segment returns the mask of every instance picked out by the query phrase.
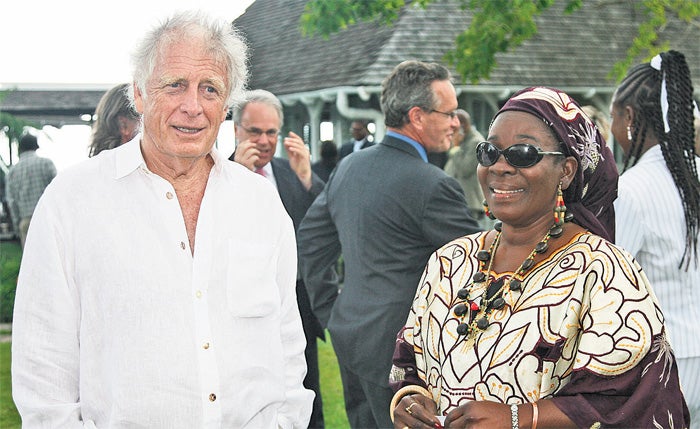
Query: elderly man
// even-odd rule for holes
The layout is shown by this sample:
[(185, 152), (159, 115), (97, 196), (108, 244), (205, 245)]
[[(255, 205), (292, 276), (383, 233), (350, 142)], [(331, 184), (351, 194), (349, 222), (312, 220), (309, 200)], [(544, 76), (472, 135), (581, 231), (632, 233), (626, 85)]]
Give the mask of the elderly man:
[(135, 53), (133, 101), (142, 118), (142, 133), (126, 144), (91, 159), (58, 176), (47, 189), (35, 213), (19, 277), (13, 327), (13, 397), (26, 427), (153, 428), (302, 428), (307, 426), (314, 393), (303, 388), (305, 341), (295, 297), (296, 251), (293, 225), (274, 189), (261, 177), (222, 157), (213, 147), (221, 124), (240, 93), (247, 77), (245, 44), (226, 21), (215, 22), (198, 13), (183, 12), (175, 15), (147, 34)]
[[(326, 184), (311, 170), (310, 154), (301, 137), (291, 131), (282, 141), (289, 159), (275, 157), (279, 133), (283, 124), (283, 109), (281, 103), (274, 94), (264, 90), (254, 90), (246, 93), (244, 101), (234, 108), (233, 115), (237, 146), (231, 159), (266, 177), (279, 193), (283, 204), (294, 224), (296, 230), (309, 207)], [(325, 339), (323, 328), (311, 309), (307, 292), (302, 279), (297, 275), (296, 291), (298, 304), (307, 343), (305, 353), (308, 371), (303, 383), (305, 387), (314, 391), (316, 395), (309, 428), (324, 428), (324, 422), (320, 386), (318, 360), (317, 338)]]
[[(382, 143), (360, 151), (342, 161), (322, 192), (309, 209), (298, 231), (298, 243), (304, 278), (314, 311), (329, 330), (339, 362), (347, 414), (352, 428), (393, 427), (389, 414), (389, 406), (393, 393), (388, 383), (396, 334), (406, 320), (421, 273), (431, 253), (452, 239), (478, 230), (476, 222), (471, 217), (459, 183), (427, 162), (427, 151), (446, 151), (459, 124), (454, 112), (457, 107), (456, 94), (447, 69), (437, 64), (408, 61), (398, 65), (383, 82), (381, 104), (388, 132)], [(345, 280), (341, 294), (330, 274), (342, 250), (345, 263)]]

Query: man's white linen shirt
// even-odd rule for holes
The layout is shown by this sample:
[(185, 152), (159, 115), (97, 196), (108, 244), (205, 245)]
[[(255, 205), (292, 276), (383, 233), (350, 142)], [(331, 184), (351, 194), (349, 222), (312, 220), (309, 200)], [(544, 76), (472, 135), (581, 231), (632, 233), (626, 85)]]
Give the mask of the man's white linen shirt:
[[(661, 305), (669, 333), (670, 342), (677, 358), (700, 356), (700, 337), (697, 330), (700, 325), (700, 269), (692, 260), (687, 272), (678, 267), (685, 248), (686, 229), (682, 201), (664, 160), (660, 146), (656, 145), (643, 154), (638, 163), (619, 176), (618, 197), (614, 204), (616, 215), (616, 243), (627, 250), (637, 259), (644, 270)], [(696, 165), (700, 172), (700, 158), (696, 158)]]
[(156, 428), (276, 428), (307, 427), (314, 393), (301, 386), (306, 370), (304, 355), (305, 340), (295, 296), (296, 250), (293, 226), (276, 192), (265, 179), (212, 151), (214, 162), (199, 211), (194, 256), (191, 252), (179, 201), (170, 183), (147, 169), (137, 139), (59, 174), (47, 189), (34, 214), (20, 270), (14, 315), (12, 353), (13, 396), (26, 428), (39, 427)]

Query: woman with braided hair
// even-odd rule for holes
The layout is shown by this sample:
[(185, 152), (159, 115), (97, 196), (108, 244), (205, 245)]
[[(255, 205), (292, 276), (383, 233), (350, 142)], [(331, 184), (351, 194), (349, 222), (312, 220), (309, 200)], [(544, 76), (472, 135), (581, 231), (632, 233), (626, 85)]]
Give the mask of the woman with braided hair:
[(698, 256), (698, 234), (700, 226), (700, 184), (698, 177), (700, 162), (694, 147), (694, 112), (698, 108), (693, 99), (693, 89), (688, 65), (682, 53), (672, 50), (656, 56), (649, 62), (632, 67), (613, 95), (611, 107), (612, 133), (625, 152), (624, 169), (619, 181), (618, 198), (615, 202), (616, 222), (616, 243), (630, 252), (644, 269), (658, 298), (666, 320), (671, 345), (677, 358), (682, 386), (691, 414), (692, 428), (700, 428), (700, 338), (697, 334), (700, 321), (700, 311), (697, 305), (700, 300), (700, 264)]

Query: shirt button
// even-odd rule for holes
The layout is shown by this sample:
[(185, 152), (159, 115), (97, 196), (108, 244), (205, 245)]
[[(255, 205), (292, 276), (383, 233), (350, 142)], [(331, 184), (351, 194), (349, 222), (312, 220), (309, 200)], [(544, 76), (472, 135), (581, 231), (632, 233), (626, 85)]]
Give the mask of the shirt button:
[(185, 250), (186, 248), (186, 246), (184, 242), (182, 240), (180, 244), (181, 249)]
[(208, 348), (209, 350), (210, 345), (211, 344), (207, 342), (203, 344), (203, 349), (207, 350)]
[(173, 199), (173, 195), (172, 193), (168, 191), (167, 193), (166, 191), (166, 198), (170, 200), (171, 199)]
[(216, 399), (216, 395), (213, 393), (212, 392), (209, 396), (209, 398), (210, 402), (214, 402)]

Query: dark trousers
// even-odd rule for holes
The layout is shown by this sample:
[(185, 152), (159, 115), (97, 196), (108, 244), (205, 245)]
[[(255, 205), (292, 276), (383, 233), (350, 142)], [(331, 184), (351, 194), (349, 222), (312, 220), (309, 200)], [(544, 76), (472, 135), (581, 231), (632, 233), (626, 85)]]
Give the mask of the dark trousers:
[(388, 373), (383, 385), (369, 381), (360, 377), (345, 366), (340, 365), (340, 373), (342, 381), (344, 394), (346, 413), (351, 427), (355, 429), (386, 428), (394, 428), (389, 412), (390, 403), (394, 393), (387, 385), (388, 379)]
[(307, 338), (307, 344), (305, 350), (305, 355), (307, 366), (307, 373), (303, 383), (304, 387), (315, 392), (312, 414), (308, 427), (313, 429), (320, 428), (324, 428), (324, 420), (322, 406), (322, 400), (320, 388), (320, 382), (318, 356), (317, 338), (314, 336)]

